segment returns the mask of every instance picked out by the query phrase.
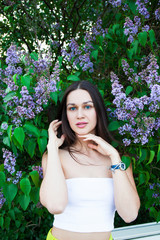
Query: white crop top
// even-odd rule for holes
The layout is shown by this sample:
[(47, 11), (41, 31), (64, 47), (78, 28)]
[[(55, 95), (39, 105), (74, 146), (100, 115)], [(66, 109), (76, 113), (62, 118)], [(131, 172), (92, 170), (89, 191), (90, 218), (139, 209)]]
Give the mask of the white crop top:
[(115, 208), (114, 197), (113, 178), (72, 178), (70, 179), (66, 179), (67, 186), (68, 190), (68, 203), (63, 213), (54, 215), (54, 226), (65, 230), (77, 232), (103, 232), (112, 231), (114, 227), (114, 222)]

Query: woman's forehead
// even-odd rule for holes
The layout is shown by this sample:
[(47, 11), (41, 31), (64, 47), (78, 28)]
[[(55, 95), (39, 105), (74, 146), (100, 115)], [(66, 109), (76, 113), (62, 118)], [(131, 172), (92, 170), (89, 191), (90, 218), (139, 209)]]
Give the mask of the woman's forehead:
[(78, 104), (90, 101), (92, 101), (92, 99), (89, 93), (88, 92), (88, 91), (81, 89), (77, 89), (73, 91), (68, 94), (67, 98), (67, 102), (66, 102), (67, 104), (71, 103)]

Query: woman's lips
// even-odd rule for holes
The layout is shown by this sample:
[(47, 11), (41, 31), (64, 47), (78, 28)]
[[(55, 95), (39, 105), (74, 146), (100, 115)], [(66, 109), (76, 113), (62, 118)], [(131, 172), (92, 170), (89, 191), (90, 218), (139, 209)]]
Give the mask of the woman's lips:
[(79, 122), (75, 125), (80, 128), (84, 128), (87, 124), (87, 122)]

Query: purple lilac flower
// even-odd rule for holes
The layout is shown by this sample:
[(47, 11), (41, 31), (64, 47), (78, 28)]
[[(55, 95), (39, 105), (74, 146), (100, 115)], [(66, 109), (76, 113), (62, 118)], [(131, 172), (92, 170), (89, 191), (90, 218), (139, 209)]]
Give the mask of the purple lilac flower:
[(144, 31), (148, 32), (150, 29), (149, 25), (144, 25), (146, 26), (142, 27), (142, 31)]
[(78, 45), (77, 41), (73, 38), (70, 41), (69, 46), (70, 52), (63, 48), (61, 52), (64, 59), (65, 60), (69, 62), (72, 60), (73, 60), (73, 64), (72, 64), (74, 68), (77, 68), (77, 64), (78, 65), (83, 68), (81, 69), (84, 71), (90, 70), (89, 71), (89, 72), (93, 72), (94, 71), (93, 66), (93, 64), (90, 59), (90, 54), (93, 48), (92, 44), (96, 39), (96, 37), (101, 35), (105, 37), (105, 36), (107, 33), (107, 29), (103, 29), (102, 26), (102, 21), (99, 17), (97, 21), (95, 24), (94, 24), (90, 31), (87, 32), (84, 38), (85, 44), (83, 45)]
[(36, 100), (37, 105), (36, 108), (36, 112), (37, 114), (40, 110), (41, 112), (41, 105), (43, 104), (47, 104), (48, 100), (50, 97), (50, 93), (53, 92), (57, 91), (56, 83), (60, 80), (59, 76), (60, 72), (59, 65), (58, 61), (55, 65), (55, 66), (49, 80), (44, 77), (41, 77), (38, 82), (36, 87), (33, 89), (35, 90), (35, 94), (34, 96)]
[(1, 129), (3, 130), (7, 130), (8, 126), (8, 123), (4, 122), (1, 124)]
[(43, 58), (45, 59), (39, 59), (36, 61), (32, 60), (34, 61), (32, 61), (35, 68), (35, 71), (39, 73), (44, 71), (49, 68), (49, 67), (51, 64), (51, 63), (47, 57)]
[[(122, 139), (126, 147), (133, 141), (133, 143), (137, 143), (141, 142), (142, 145), (147, 144), (149, 137), (154, 136), (154, 130), (158, 130), (160, 126), (160, 119), (156, 119), (151, 116), (147, 117), (142, 115), (142, 111), (145, 105), (149, 106), (149, 112), (155, 112), (159, 109), (160, 95), (160, 88), (159, 84), (151, 84), (153, 82), (149, 82), (150, 84), (149, 86), (151, 90), (151, 93), (149, 97), (145, 95), (139, 98), (132, 98), (127, 96), (123, 91), (123, 86), (119, 83), (119, 79), (115, 73), (111, 72), (112, 91), (111, 91), (115, 98), (112, 103), (116, 105), (116, 108), (113, 115), (115, 114), (117, 119), (123, 121), (129, 121), (121, 127), (119, 129), (119, 133), (122, 135), (129, 134), (134, 139), (130, 141), (126, 138)], [(147, 66), (147, 70), (143, 74), (144, 79), (148, 84), (148, 71), (156, 80), (156, 82), (160, 80), (156, 69), (156, 75), (154, 68), (158, 68), (156, 60), (154, 56), (149, 57), (150, 64)], [(122, 60), (123, 71), (124, 71), (126, 75), (130, 74), (134, 76), (134, 72), (130, 67), (126, 60)]]
[(32, 169), (33, 171), (37, 171), (38, 172), (41, 179), (43, 178), (43, 174), (42, 167), (38, 166), (33, 166)]
[(158, 8), (157, 10), (156, 8), (155, 15), (156, 20), (160, 20), (160, 8)]
[(109, 0), (109, 2), (113, 7), (117, 7), (121, 6), (121, 2), (123, 1), (119, 0)]
[(128, 4), (125, 3), (123, 7), (122, 8), (123, 11), (127, 11), (128, 9)]
[(133, 42), (134, 38), (134, 37), (138, 32), (138, 26), (140, 26), (140, 20), (136, 15), (134, 19), (135, 23), (134, 25), (133, 21), (128, 17), (126, 17), (124, 25), (124, 33), (127, 37), (128, 35), (128, 40), (129, 42)]
[(16, 163), (16, 158), (14, 154), (8, 150), (3, 148), (2, 150), (3, 152), (4, 163), (4, 167), (8, 172), (11, 176), (12, 177), (8, 177), (7, 180), (7, 181), (11, 181), (14, 183), (12, 184), (17, 184), (22, 176), (22, 171), (17, 171), (17, 173), (15, 169)]
[(125, 138), (124, 137), (123, 142), (125, 146), (129, 146), (131, 144), (131, 140), (126, 138)]
[(0, 209), (1, 209), (6, 200), (4, 197), (3, 193), (0, 189)]
[(17, 49), (15, 45), (12, 45), (8, 48), (7, 53), (6, 64), (10, 64), (14, 65), (20, 62), (19, 55), (18, 53), (17, 55)]
[(13, 174), (15, 171), (16, 159), (14, 154), (8, 150), (3, 148), (2, 150), (3, 152), (3, 158), (5, 159), (4, 162), (4, 168), (11, 174)]
[(145, 17), (147, 20), (150, 16), (149, 12), (145, 5), (146, 4), (148, 3), (148, 0), (143, 1), (141, 0), (137, 0), (135, 4), (137, 5), (137, 9), (141, 15)]
[(18, 171), (17, 170), (16, 175), (12, 182), (14, 183), (12, 184), (17, 184), (20, 180), (22, 176), (22, 171)]

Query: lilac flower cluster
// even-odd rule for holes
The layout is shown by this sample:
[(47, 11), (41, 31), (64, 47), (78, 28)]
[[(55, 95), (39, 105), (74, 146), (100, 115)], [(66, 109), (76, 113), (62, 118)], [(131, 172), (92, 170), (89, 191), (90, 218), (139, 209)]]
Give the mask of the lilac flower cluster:
[(19, 75), (22, 74), (22, 69), (19, 65), (17, 68), (17, 64), (20, 63), (20, 58), (22, 53), (19, 49), (18, 51), (15, 45), (11, 45), (10, 48), (9, 47), (7, 51), (6, 64), (8, 65), (4, 72), (5, 76), (7, 77), (11, 77), (15, 74)]
[(134, 37), (138, 32), (138, 27), (141, 26), (141, 22), (139, 17), (137, 16), (135, 16), (134, 19), (134, 24), (133, 21), (128, 17), (126, 17), (124, 25), (124, 34), (127, 36), (129, 36), (128, 39), (129, 42), (133, 42), (134, 38)]
[(153, 206), (155, 206), (159, 207), (160, 205), (160, 184), (158, 181), (157, 183), (149, 184), (149, 188), (152, 192), (153, 204)]
[(4, 197), (3, 193), (0, 189), (0, 209), (1, 209), (6, 200)]
[[(148, 142), (149, 137), (153, 136), (155, 131), (157, 131), (160, 127), (160, 118), (155, 115), (159, 111), (160, 105), (160, 77), (157, 72), (158, 68), (156, 59), (152, 54), (148, 58), (150, 63), (146, 68), (139, 73), (135, 73), (133, 68), (130, 67), (126, 60), (122, 60), (122, 64), (123, 70), (128, 79), (132, 84), (136, 83), (141, 85), (143, 82), (147, 83), (148, 88), (149, 96), (145, 95), (139, 98), (136, 97), (132, 98), (125, 94), (123, 86), (120, 84), (118, 76), (111, 71), (112, 93), (115, 97), (112, 103), (116, 105), (116, 109), (112, 115), (115, 115), (118, 120), (124, 121), (124, 125), (118, 129), (121, 135), (128, 135), (129, 138), (124, 138), (123, 143), (127, 146), (131, 144), (131, 142), (136, 143), (141, 143), (142, 145)], [(150, 116), (146, 116), (145, 112), (150, 111)]]
[[(51, 63), (47, 56), (44, 58), (36, 61), (32, 59), (28, 56), (25, 61), (27, 66), (33, 69), (34, 74), (38, 72), (38, 77), (36, 85), (33, 85), (31, 91), (31, 95), (26, 86), (21, 86), (23, 87), (17, 85), (15, 79), (13, 81), (12, 75), (16, 73), (12, 71), (9, 75), (8, 75), (3, 78), (3, 82), (5, 82), (8, 88), (7, 90), (1, 90), (1, 94), (3, 98), (10, 92), (16, 93), (9, 101), (5, 100), (6, 104), (7, 114), (12, 117), (11, 120), (13, 125), (18, 126), (22, 125), (23, 119), (32, 119), (43, 110), (43, 104), (47, 104), (50, 97), (50, 93), (57, 91), (57, 86), (56, 88), (57, 83), (60, 79), (59, 80), (60, 71), (58, 62), (56, 63), (51, 75), (44, 76), (43, 72), (47, 69), (48, 70)], [(11, 65), (6, 68), (4, 72), (6, 73), (6, 69), (10, 66), (15, 68), (17, 67), (12, 65), (21, 63), (21, 59), (24, 59), (25, 55), (23, 56), (20, 50), (17, 54), (16, 46), (11, 46), (7, 52), (7, 58), (6, 62)], [(4, 128), (7, 126), (1, 126), (1, 129)]]
[(4, 165), (4, 170), (5, 168), (10, 175), (11, 176), (7, 178), (7, 181), (11, 181), (15, 184), (17, 184), (22, 176), (22, 172), (20, 171), (16, 171), (15, 167), (16, 165), (16, 158), (14, 154), (8, 150), (3, 148), (2, 151), (3, 151)]
[(122, 1), (120, 0), (109, 0), (109, 2), (113, 7), (117, 7), (121, 6)]
[(159, 20), (160, 22), (160, 8), (159, 8), (155, 10), (155, 16), (156, 20)]
[(32, 62), (33, 63), (35, 70), (35, 72), (40, 73), (44, 71), (50, 67), (51, 63), (49, 59), (48, 60), (48, 56), (44, 57), (46, 58), (42, 58), (35, 61), (33, 59)]
[(77, 68), (78, 64), (83, 69), (81, 70), (85, 71), (89, 70), (89, 72), (93, 72), (94, 71), (93, 66), (93, 64), (90, 59), (90, 54), (93, 49), (92, 43), (96, 40), (96, 37), (101, 35), (105, 37), (105, 35), (107, 32), (107, 30), (102, 28), (102, 20), (99, 18), (96, 23), (89, 32), (87, 32), (84, 38), (85, 44), (80, 46), (79, 46), (77, 42), (73, 37), (70, 41), (69, 46), (70, 52), (63, 48), (62, 51), (62, 55), (66, 61), (71, 62), (72, 59), (73, 61), (73, 67), (76, 68)]
[(42, 167), (38, 166), (33, 166), (32, 168), (33, 172), (34, 170), (38, 172), (41, 179), (43, 179), (43, 174)]
[(1, 125), (1, 129), (3, 130), (7, 130), (8, 126), (8, 123), (7, 122), (3, 122)]
[(59, 75), (60, 74), (59, 63), (57, 62), (49, 79), (46, 78), (42, 76), (39, 80), (36, 87), (34, 88), (35, 92), (34, 98), (35, 98), (37, 106), (36, 108), (36, 112), (37, 114), (43, 110), (41, 106), (43, 105), (41, 104), (47, 104), (48, 100), (50, 97), (50, 93), (53, 92), (57, 91), (57, 86), (56, 88), (57, 81), (59, 81), (60, 80)]
[(137, 0), (135, 4), (137, 5), (137, 9), (141, 15), (145, 17), (147, 20), (150, 16), (148, 9), (147, 9), (145, 4), (146, 4), (150, 1), (148, 0)]

